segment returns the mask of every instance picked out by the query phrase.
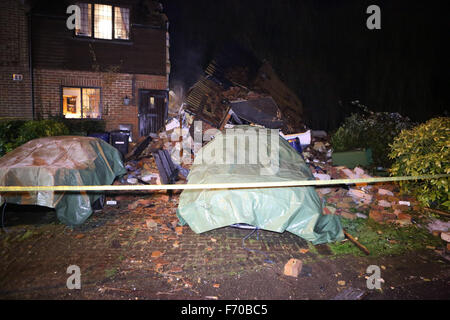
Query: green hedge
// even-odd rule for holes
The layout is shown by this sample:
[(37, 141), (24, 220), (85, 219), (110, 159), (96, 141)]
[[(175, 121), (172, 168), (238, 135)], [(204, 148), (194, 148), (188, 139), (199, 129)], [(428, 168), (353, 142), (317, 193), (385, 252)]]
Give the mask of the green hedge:
[(69, 134), (68, 128), (62, 123), (52, 120), (27, 121), (23, 120), (8, 120), (0, 122), (0, 157), (13, 150), (19, 146), (31, 140), (42, 137), (65, 135)]
[(404, 129), (410, 129), (414, 124), (406, 117), (402, 117), (399, 113), (377, 112), (372, 112), (366, 107), (356, 102), (354, 103), (362, 109), (363, 113), (355, 113), (345, 119), (343, 125), (331, 136), (331, 144), (334, 152), (351, 151), (356, 149), (371, 148), (373, 160), (375, 165), (389, 168), (393, 162), (388, 155), (390, 151), (389, 146), (397, 135)]
[(80, 119), (67, 119), (63, 117), (52, 117), (51, 119), (55, 121), (63, 123), (69, 130), (71, 135), (78, 135), (85, 136), (89, 134), (94, 133), (104, 132), (106, 125), (104, 120)]
[(42, 137), (65, 135), (78, 135), (85, 136), (91, 133), (98, 132), (104, 132), (105, 128), (105, 122), (101, 120), (85, 120), (57, 118), (51, 118), (53, 119), (39, 120), (26, 120), (6, 119), (0, 120), (0, 157), (23, 144), (31, 140)]
[[(441, 117), (432, 119), (409, 130), (402, 131), (400, 135), (395, 138), (391, 146), (390, 158), (395, 161), (390, 171), (392, 175), (397, 176), (435, 175), (438, 174), (450, 174), (450, 117)], [(399, 183), (403, 190), (415, 194), (420, 202), (426, 206), (435, 205), (450, 209), (449, 192), (449, 178), (438, 179), (415, 181), (407, 181)]]

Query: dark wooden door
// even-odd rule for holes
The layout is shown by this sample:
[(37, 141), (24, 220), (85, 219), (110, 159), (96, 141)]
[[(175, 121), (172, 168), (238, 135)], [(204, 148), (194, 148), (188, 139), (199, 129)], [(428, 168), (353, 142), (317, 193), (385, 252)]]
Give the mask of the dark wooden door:
[(151, 133), (155, 133), (164, 126), (167, 115), (167, 91), (146, 90), (142, 89), (139, 92), (139, 108), (138, 112), (139, 124), (139, 132), (140, 136), (146, 136)]

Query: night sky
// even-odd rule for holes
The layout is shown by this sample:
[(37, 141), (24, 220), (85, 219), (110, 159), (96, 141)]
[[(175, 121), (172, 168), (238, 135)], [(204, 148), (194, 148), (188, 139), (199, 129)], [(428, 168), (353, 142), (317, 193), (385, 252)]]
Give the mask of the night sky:
[[(421, 1), (415, 4), (408, 1), (319, 1), (315, 0), (299, 1), (274, 0), (256, 1), (234, 0), (221, 1), (213, 0), (164, 0), (163, 4), (170, 23), (172, 73), (170, 86), (181, 85), (187, 88), (198, 79), (218, 48), (235, 41), (252, 51), (258, 58), (268, 60), (281, 78), (302, 100), (308, 125), (314, 129), (334, 130), (353, 110), (349, 103), (356, 99), (375, 111), (395, 111), (408, 116), (415, 121), (424, 121), (434, 116), (443, 115), (449, 107), (448, 73), (449, 69), (447, 44), (449, 33), (448, 9), (444, 1)], [(367, 15), (366, 10), (371, 3), (381, 7), (381, 30), (369, 30), (366, 26)]]

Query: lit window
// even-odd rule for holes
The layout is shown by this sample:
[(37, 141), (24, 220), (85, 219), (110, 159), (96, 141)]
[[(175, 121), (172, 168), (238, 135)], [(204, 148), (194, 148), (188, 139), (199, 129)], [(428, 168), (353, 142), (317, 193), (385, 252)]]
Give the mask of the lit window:
[(123, 8), (115, 7), (115, 20), (114, 24), (115, 28), (115, 38), (118, 39), (129, 39), (129, 9), (127, 8)]
[(125, 40), (129, 40), (130, 36), (130, 9), (128, 8), (118, 7), (110, 5), (98, 4), (79, 3), (77, 4), (80, 8), (81, 16), (76, 22), (76, 27), (75, 34), (78, 36), (92, 37), (100, 39), (106, 39), (110, 40), (114, 39)]
[(100, 107), (100, 89), (94, 88), (85, 88), (63, 87), (63, 114), (65, 118), (89, 118), (94, 119), (101, 118)]
[(75, 31), (76, 35), (81, 36), (86, 36), (91, 37), (92, 33), (92, 13), (91, 4), (83, 3), (79, 3), (81, 4), (77, 4), (80, 8), (80, 12), (81, 14), (80, 19), (76, 19), (76, 27)]
[(102, 39), (112, 39), (112, 6), (95, 4), (94, 7), (94, 37)]

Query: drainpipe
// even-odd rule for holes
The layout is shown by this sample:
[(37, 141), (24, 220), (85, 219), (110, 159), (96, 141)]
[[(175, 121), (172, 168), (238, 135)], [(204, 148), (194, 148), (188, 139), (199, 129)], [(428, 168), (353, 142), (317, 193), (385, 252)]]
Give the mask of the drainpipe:
[(28, 15), (28, 47), (29, 63), (29, 67), (31, 86), (31, 103), (32, 115), (32, 119), (35, 120), (35, 116), (34, 87), (33, 63), (32, 54), (32, 33), (31, 35), (32, 29), (32, 15), (31, 8), (30, 10), (27, 15)]

